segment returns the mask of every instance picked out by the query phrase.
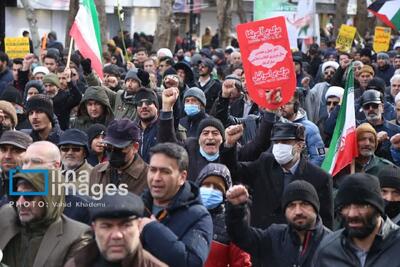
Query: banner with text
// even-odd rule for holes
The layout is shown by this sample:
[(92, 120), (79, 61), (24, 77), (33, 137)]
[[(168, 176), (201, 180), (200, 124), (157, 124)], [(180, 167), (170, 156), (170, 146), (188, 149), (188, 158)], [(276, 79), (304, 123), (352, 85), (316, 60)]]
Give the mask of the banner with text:
[(376, 26), (375, 29), (374, 39), (373, 48), (376, 53), (381, 52), (385, 52), (389, 50), (390, 43), (391, 37), (391, 29), (392, 28)]
[(24, 58), (24, 56), (30, 52), (29, 38), (27, 37), (6, 37), (4, 41), (5, 45), (5, 52), (11, 59), (18, 58)]
[(351, 51), (352, 44), (356, 33), (356, 29), (355, 27), (342, 24), (340, 28), (338, 36), (336, 42), (336, 47), (339, 51), (343, 52), (347, 52), (347, 53)]
[(269, 109), (276, 109), (289, 101), (293, 95), (296, 85), (296, 78), (292, 56), (284, 16), (273, 18), (237, 25), (237, 31), (240, 49), (242, 54), (243, 65), (246, 73), (246, 81), (249, 93), (252, 99), (259, 105)]

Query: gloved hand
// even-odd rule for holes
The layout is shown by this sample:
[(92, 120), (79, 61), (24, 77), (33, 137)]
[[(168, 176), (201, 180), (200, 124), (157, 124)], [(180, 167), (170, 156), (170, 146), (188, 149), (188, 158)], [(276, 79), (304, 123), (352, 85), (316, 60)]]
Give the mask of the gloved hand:
[(88, 75), (92, 73), (91, 61), (90, 58), (86, 58), (81, 61), (81, 65), (83, 70), (84, 75)]

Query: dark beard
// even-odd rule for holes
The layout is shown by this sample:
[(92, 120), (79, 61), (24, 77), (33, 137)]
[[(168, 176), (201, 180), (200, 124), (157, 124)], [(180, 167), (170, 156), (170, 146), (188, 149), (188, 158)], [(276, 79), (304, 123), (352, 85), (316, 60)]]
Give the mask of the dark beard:
[(154, 120), (155, 116), (151, 117), (143, 118), (139, 118), (142, 122), (147, 123), (148, 123)]
[[(299, 231), (303, 231), (312, 229), (315, 223), (315, 221), (306, 221), (306, 223), (300, 225), (295, 223), (294, 220), (292, 221), (288, 221), (288, 223), (294, 230)], [(302, 217), (300, 218), (307, 219), (303, 217)]]
[(361, 228), (357, 229), (350, 228), (347, 221), (344, 218), (344, 223), (347, 233), (350, 238), (356, 238), (361, 239), (365, 238), (371, 234), (374, 230), (376, 226), (378, 223), (379, 213), (375, 208), (372, 214), (368, 215), (364, 218), (356, 218), (352, 219), (352, 221), (361, 222), (365, 225)]

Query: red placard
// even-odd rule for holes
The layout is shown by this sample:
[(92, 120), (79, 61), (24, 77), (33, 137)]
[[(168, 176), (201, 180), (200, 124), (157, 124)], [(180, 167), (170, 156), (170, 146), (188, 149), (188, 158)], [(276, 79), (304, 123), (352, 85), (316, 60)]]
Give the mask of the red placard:
[(289, 102), (294, 93), (296, 86), (296, 77), (284, 16), (272, 18), (238, 25), (237, 28), (238, 39), (246, 78), (247, 89), (254, 102), (263, 107), (270, 109), (275, 109)]

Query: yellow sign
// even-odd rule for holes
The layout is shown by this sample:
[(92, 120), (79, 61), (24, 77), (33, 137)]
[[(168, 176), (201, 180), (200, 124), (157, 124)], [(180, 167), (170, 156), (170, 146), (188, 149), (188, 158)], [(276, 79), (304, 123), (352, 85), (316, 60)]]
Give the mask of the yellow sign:
[(391, 30), (390, 28), (377, 26), (375, 29), (374, 39), (373, 48), (376, 53), (381, 52), (385, 52), (389, 50), (390, 41), (391, 37)]
[(5, 51), (9, 57), (10, 58), (23, 58), (26, 54), (30, 53), (29, 38), (27, 37), (16, 37), (14, 38), (10, 37), (6, 37), (5, 40)]
[(340, 28), (338, 36), (336, 42), (336, 47), (339, 51), (344, 52), (350, 52), (351, 50), (352, 45), (356, 32), (356, 28), (354, 27), (342, 24)]

